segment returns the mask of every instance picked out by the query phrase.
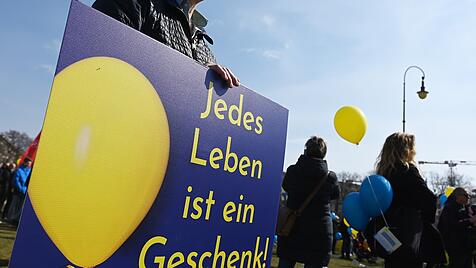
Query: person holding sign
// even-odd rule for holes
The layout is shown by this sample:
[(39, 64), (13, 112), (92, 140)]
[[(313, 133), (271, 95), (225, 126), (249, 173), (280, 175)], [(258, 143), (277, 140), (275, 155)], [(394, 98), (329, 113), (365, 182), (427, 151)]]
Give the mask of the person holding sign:
[(215, 71), (219, 76), (223, 78), (227, 85), (231, 87), (240, 85), (240, 81), (229, 68), (217, 64), (213, 53), (206, 43), (213, 44), (211, 37), (205, 32), (204, 28), (207, 24), (207, 19), (196, 10), (197, 5), (204, 0), (97, 0), (93, 3), (92, 7), (170, 47), (178, 51)]
[[(421, 268), (424, 261), (431, 264), (440, 263), (444, 257), (443, 248), (438, 231), (431, 225), (435, 222), (436, 202), (436, 197), (426, 184), (415, 164), (415, 135), (404, 133), (394, 133), (387, 138), (377, 159), (376, 168), (377, 174), (383, 176), (390, 182), (394, 195), (390, 207), (385, 214), (385, 219), (388, 224), (389, 229), (402, 245), (391, 252), (385, 252), (385, 268), (397, 268)], [(383, 228), (370, 223), (368, 227), (374, 234)], [(367, 235), (367, 239), (372, 239), (373, 235)]]
[[(332, 244), (333, 238), (332, 221), (330, 211), (330, 201), (338, 198), (340, 191), (337, 181), (337, 177), (335, 173), (328, 170), (327, 162), (323, 158), (326, 156), (327, 148), (325, 141), (321, 138), (315, 136), (306, 141), (304, 154), (300, 156), (296, 164), (290, 166), (287, 170), (284, 178), (282, 187), (288, 194), (287, 204), (288, 208), (301, 211), (298, 216), (295, 223), (288, 236), (279, 236), (277, 251), (279, 258), (279, 268), (293, 268), (296, 262), (300, 262), (305, 264), (305, 268), (324, 267), (328, 266), (332, 253)], [(315, 194), (305, 208), (301, 209), (302, 205), (309, 197), (313, 192)]]

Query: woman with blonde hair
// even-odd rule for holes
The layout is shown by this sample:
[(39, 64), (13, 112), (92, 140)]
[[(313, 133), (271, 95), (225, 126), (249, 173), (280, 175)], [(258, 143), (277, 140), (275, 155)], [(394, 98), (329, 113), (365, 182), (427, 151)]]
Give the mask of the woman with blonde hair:
[[(390, 254), (384, 254), (386, 268), (401, 267), (411, 268), (416, 267), (421, 268), (424, 262), (431, 264), (440, 263), (444, 257), (441, 239), (437, 230), (431, 225), (435, 222), (436, 202), (437, 198), (428, 187), (420, 174), (415, 161), (415, 136), (407, 133), (394, 133), (387, 138), (377, 159), (376, 166), (376, 173), (383, 176), (391, 183), (393, 191), (393, 199), (390, 207), (385, 214), (391, 232), (398, 238), (403, 245)], [(374, 232), (378, 231), (374, 220), (368, 227)]]

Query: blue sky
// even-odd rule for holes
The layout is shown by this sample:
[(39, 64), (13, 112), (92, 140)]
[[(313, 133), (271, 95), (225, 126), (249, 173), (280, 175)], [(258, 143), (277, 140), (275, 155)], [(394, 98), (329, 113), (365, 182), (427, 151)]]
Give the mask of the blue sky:
[[(285, 167), (293, 163), (302, 151), (305, 140), (314, 133), (328, 140), (328, 159), (330, 168), (337, 171), (352, 171), (363, 173), (371, 170), (385, 138), (390, 134), (402, 129), (402, 84), (404, 70), (411, 65), (417, 65), (425, 69), (427, 89), (431, 94), (422, 102), (415, 93), (419, 89), (421, 74), (416, 70), (410, 70), (407, 76), (407, 132), (417, 135), (417, 160), (437, 161), (450, 160), (476, 160), (476, 75), (476, 33), (475, 0), (369, 1), (316, 0), (296, 1), (283, 0), (239, 1), (206, 0), (198, 7), (209, 19), (208, 31), (215, 41), (213, 49), (220, 63), (231, 68), (245, 85), (288, 108), (290, 112)], [(33, 137), (41, 129), (70, 1), (31, 1), (1, 1), (0, 8), (4, 13), (0, 19), (0, 94), (0, 131), (14, 129), (26, 132)], [(366, 114), (368, 122), (367, 134), (358, 147), (338, 138), (333, 126), (334, 113), (343, 105), (356, 105)], [(456, 171), (476, 179), (476, 166), (458, 166)], [(422, 165), (420, 170), (444, 173), (449, 169), (445, 166)], [(93, 1), (81, 1), (91, 6)]]

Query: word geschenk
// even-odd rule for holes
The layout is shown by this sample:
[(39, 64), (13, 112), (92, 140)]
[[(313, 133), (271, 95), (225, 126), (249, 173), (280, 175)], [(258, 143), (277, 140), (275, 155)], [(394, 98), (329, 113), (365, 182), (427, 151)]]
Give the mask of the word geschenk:
[[(194, 138), (193, 143), (190, 162), (194, 164), (205, 166), (208, 164), (214, 169), (222, 169), (230, 173), (238, 172), (243, 176), (248, 176), (260, 179), (261, 177), (263, 165), (261, 160), (251, 159), (246, 155), (239, 157), (236, 153), (232, 152), (232, 137), (228, 135), (225, 153), (220, 147), (215, 147), (209, 152), (208, 159), (201, 158), (197, 156), (200, 134), (200, 128), (195, 128)], [(220, 120), (225, 120), (225, 116), (229, 123), (236, 126), (242, 126), (247, 131), (253, 132), (260, 136), (263, 132), (263, 116), (255, 116), (251, 111), (246, 111), (243, 115), (243, 95), (240, 93), (239, 105), (228, 105), (224, 100), (219, 98), (213, 101), (213, 82), (210, 81), (206, 106), (204, 111), (200, 114), (200, 118), (204, 119), (213, 114)]]

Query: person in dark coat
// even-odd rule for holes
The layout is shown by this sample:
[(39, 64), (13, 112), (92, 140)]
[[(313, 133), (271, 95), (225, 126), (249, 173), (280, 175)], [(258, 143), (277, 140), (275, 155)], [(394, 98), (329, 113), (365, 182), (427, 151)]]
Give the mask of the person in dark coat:
[(306, 268), (321, 267), (327, 267), (332, 254), (332, 242), (333, 238), (332, 221), (330, 213), (330, 201), (338, 198), (340, 190), (337, 181), (337, 175), (333, 172), (329, 172), (326, 160), (324, 160), (327, 150), (327, 146), (323, 139), (313, 136), (306, 142), (304, 154), (300, 156), (296, 164), (292, 165), (287, 169), (283, 182), (283, 189), (288, 193), (287, 206), (291, 209), (298, 210), (302, 204), (315, 188), (328, 174), (327, 179), (311, 201), (297, 219), (289, 236), (285, 237), (279, 236), (278, 240), (277, 253), (279, 257), (279, 268), (293, 268), (296, 262), (304, 263)]
[(1, 216), (1, 220), (4, 221), (6, 220), (7, 214), (12, 201), (14, 189), (13, 182), (16, 168), (16, 164), (14, 163), (10, 163), (10, 168), (9, 172), (2, 173), (7, 177), (5, 177), (6, 181), (5, 189), (6, 191), (3, 203), (2, 202), (2, 206), (4, 202), (3, 210)]
[(239, 79), (235, 76), (231, 70), (216, 63), (216, 59), (207, 44), (213, 44), (213, 41), (204, 29), (207, 24), (207, 19), (196, 10), (196, 6), (203, 0), (97, 0), (93, 3), (92, 7), (113, 18), (139, 31), (195, 60), (199, 63), (210, 68), (223, 78), (229, 87), (239, 86)]
[(468, 206), (469, 196), (465, 189), (457, 187), (448, 198), (439, 219), (438, 228), (442, 235), (449, 258), (449, 268), (472, 268), (472, 243), (471, 239), (475, 239), (471, 232), (474, 232), (474, 225), (476, 222), (476, 216), (471, 214), (470, 207)]
[(5, 201), (6, 201), (8, 196), (8, 192), (10, 191), (10, 187), (12, 179), (13, 167), (13, 163), (4, 163), (0, 169), (0, 214), (1, 216), (3, 212), (3, 208)]
[[(403, 133), (394, 133), (387, 138), (377, 160), (376, 166), (377, 174), (384, 176), (391, 184), (393, 191), (393, 199), (390, 207), (385, 214), (388, 223), (393, 234), (398, 238), (402, 245), (388, 256), (385, 256), (385, 268), (391, 268), (417, 268), (421, 268), (425, 262), (431, 265), (442, 263), (445, 258), (441, 237), (434, 226), (437, 198), (427, 186), (415, 164), (414, 158), (416, 154), (414, 135)], [(366, 234), (368, 239), (374, 236)], [(370, 223), (367, 229), (372, 228)]]

